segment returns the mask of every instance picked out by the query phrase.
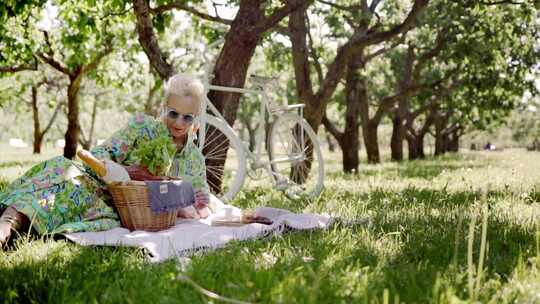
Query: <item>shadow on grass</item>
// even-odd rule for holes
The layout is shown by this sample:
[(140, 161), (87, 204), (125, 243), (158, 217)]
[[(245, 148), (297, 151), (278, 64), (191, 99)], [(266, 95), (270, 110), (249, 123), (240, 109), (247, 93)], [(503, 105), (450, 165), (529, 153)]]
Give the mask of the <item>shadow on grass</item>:
[(25, 245), (22, 255), (35, 255), (45, 254), (46, 258), (37, 261), (35, 257), (24, 259), (11, 267), (4, 265), (0, 269), (0, 303), (7, 303), (157, 303), (187, 303), (202, 302), (203, 297), (190, 286), (175, 280), (177, 271), (175, 263), (171, 261), (157, 265), (147, 264), (142, 257), (141, 251), (137, 249), (102, 247), (81, 247), (61, 241), (57, 242), (47, 241), (35, 241), (33, 245)]
[[(421, 303), (436, 302), (441, 293), (451, 290), (460, 298), (468, 299), (466, 288), (467, 242), (466, 234), (474, 202), (482, 198), (479, 192), (448, 192), (443, 190), (410, 188), (397, 192), (377, 190), (368, 193), (343, 193), (342, 202), (354, 209), (355, 204), (364, 204), (374, 213), (371, 226), (338, 224), (326, 231), (313, 231), (289, 234), (271, 239), (232, 243), (223, 249), (193, 258), (191, 263), (184, 270), (187, 275), (207, 289), (232, 298), (256, 302), (322, 303), (345, 302), (368, 302), (381, 299), (385, 289), (389, 290), (392, 304), (394, 295), (399, 295), (400, 301)], [(5, 302), (143, 302), (202, 302), (209, 301), (190, 286), (175, 279), (180, 270), (174, 260), (153, 266), (145, 263), (140, 251), (131, 249), (81, 247), (63, 242), (46, 242), (36, 241), (24, 245), (16, 255), (1, 257), (5, 260), (0, 262), (0, 301)], [(516, 266), (519, 258), (534, 255), (536, 243), (529, 224), (522, 224), (490, 217), (488, 228), (489, 249), (486, 264), (485, 280), (497, 280), (504, 284)], [(280, 207), (279, 194), (270, 194), (262, 189), (244, 192), (236, 202), (243, 207), (252, 207), (264, 201), (266, 205)], [(506, 198), (509, 194), (494, 191), (488, 194), (489, 204), (496, 204)], [(477, 228), (475, 238), (474, 262), (478, 262), (479, 232)], [(35, 258), (45, 254), (47, 258)], [(6, 262), (5, 258), (15, 259)]]
[[(394, 296), (398, 296), (400, 301), (421, 303), (436, 302), (449, 290), (462, 299), (468, 299), (467, 288), (467, 234), (472, 212), (478, 210), (472, 205), (483, 197), (481, 193), (467, 191), (450, 193), (444, 190), (410, 188), (399, 192), (386, 192), (382, 190), (356, 195), (349, 193), (348, 201), (366, 202), (367, 209), (375, 211), (372, 224), (368, 229), (362, 225), (353, 226), (345, 225), (335, 226), (333, 231), (316, 233), (307, 240), (304, 233), (287, 236), (285, 243), (290, 246), (299, 247), (296, 260), (292, 259), (286, 267), (275, 266), (270, 269), (277, 277), (275, 284), (289, 280), (290, 287), (281, 286), (280, 293), (286, 294), (285, 298), (295, 302), (302, 302), (313, 298), (314, 302), (332, 302), (336, 301), (359, 302), (381, 299), (386, 288), (391, 294), (390, 303), (394, 302)], [(484, 280), (494, 280), (501, 284), (505, 284), (522, 257), (526, 258), (537, 255), (534, 228), (528, 223), (517, 224), (513, 221), (500, 219), (491, 214), (489, 218), (487, 239), (489, 246), (485, 268)], [(493, 191), (487, 194), (488, 206), (505, 200), (509, 195), (501, 191)], [(480, 219), (477, 219), (474, 247), (473, 261), (477, 266), (480, 246)], [(306, 251), (314, 260), (306, 264), (301, 259)], [(303, 269), (303, 273), (287, 274), (287, 269)], [(493, 294), (492, 290), (480, 299), (487, 302)], [(268, 301), (279, 301), (271, 297), (259, 300)]]
[(423, 163), (419, 161), (409, 162), (405, 164), (398, 167), (397, 174), (400, 177), (410, 178), (414, 178), (431, 179), (439, 175), (444, 172), (453, 171), (461, 169), (475, 169), (480, 168), (486, 166), (485, 164), (465, 164), (462, 162), (454, 162), (448, 163), (440, 162), (435, 162)]
[(423, 160), (405, 161), (391, 165), (387, 164), (377, 165), (361, 165), (358, 174), (345, 174), (341, 171), (328, 173), (326, 177), (333, 178), (342, 178), (346, 180), (353, 180), (359, 178), (372, 176), (391, 177), (417, 178), (424, 179), (432, 179), (444, 172), (449, 172), (464, 169), (476, 169), (485, 167), (489, 164), (486, 160), (471, 156), (467, 157), (460, 155), (449, 155), (451, 156), (434, 157)]
[[(370, 205), (373, 210), (379, 205), (374, 221), (373, 232), (377, 234), (377, 239), (390, 238), (390, 243), (395, 243), (399, 248), (398, 252), (381, 265), (380, 260), (369, 266), (380, 267), (383, 278), (371, 281), (368, 288), (382, 295), (385, 288), (389, 289), (390, 294), (399, 295), (399, 300), (407, 302), (431, 302), (439, 298), (440, 294), (433, 294), (441, 275), (448, 276), (446, 284), (451, 284), (458, 297), (467, 298), (466, 280), (468, 227), (471, 220), (470, 205), (482, 198), (479, 192), (464, 192), (448, 193), (444, 191), (436, 190), (410, 188), (398, 193), (380, 191), (371, 197)], [(488, 222), (487, 239), (490, 245), (485, 264), (486, 269), (485, 280), (496, 279), (505, 282), (517, 265), (520, 257), (535, 256), (536, 241), (533, 227), (529, 224), (517, 225), (509, 221), (501, 220), (490, 214)], [(477, 265), (480, 245), (480, 218), (476, 222), (473, 262)], [(487, 196), (488, 204), (495, 204), (509, 195), (502, 192), (492, 191)], [(366, 254), (363, 248), (352, 254), (350, 259), (343, 261), (342, 267), (358, 258), (362, 258)], [(416, 204), (417, 212), (410, 211)]]

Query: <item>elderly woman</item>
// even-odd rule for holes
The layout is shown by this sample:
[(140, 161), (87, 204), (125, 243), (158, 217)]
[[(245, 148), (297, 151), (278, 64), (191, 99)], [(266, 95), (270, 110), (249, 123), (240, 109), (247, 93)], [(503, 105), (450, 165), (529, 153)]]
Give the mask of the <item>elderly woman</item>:
[[(0, 219), (0, 245), (5, 243), (13, 231), (21, 231), (27, 229), (30, 224), (38, 234), (109, 230), (120, 225), (119, 218), (112, 208), (111, 199), (106, 190), (102, 181), (87, 167), (63, 157), (56, 157), (33, 167), (9, 186), (6, 192), (0, 195), (0, 208), (6, 208)], [(180, 212), (178, 216), (191, 217), (204, 217), (208, 215), (209, 196), (204, 157), (193, 142), (195, 126), (204, 92), (201, 82), (190, 76), (183, 74), (177, 74), (166, 83), (166, 101), (159, 120), (142, 114), (137, 115), (130, 119), (126, 127), (116, 132), (105, 143), (92, 149), (91, 153), (99, 159), (109, 159), (124, 165), (132, 180), (144, 180), (161, 179), (162, 177), (151, 175), (147, 168), (137, 165), (132, 153), (138, 146), (165, 132), (172, 137), (178, 149), (168, 175), (191, 181), (196, 193), (196, 211), (190, 213)]]

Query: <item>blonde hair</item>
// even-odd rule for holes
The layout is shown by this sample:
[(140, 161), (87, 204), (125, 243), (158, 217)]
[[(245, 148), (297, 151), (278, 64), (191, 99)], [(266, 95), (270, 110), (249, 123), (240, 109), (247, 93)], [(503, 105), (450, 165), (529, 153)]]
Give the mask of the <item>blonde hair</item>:
[(180, 73), (175, 75), (168, 79), (165, 85), (165, 103), (162, 108), (166, 108), (168, 100), (171, 95), (182, 97), (191, 97), (198, 102), (199, 106), (199, 113), (200, 110), (204, 93), (204, 87), (201, 81), (197, 78), (189, 74)]

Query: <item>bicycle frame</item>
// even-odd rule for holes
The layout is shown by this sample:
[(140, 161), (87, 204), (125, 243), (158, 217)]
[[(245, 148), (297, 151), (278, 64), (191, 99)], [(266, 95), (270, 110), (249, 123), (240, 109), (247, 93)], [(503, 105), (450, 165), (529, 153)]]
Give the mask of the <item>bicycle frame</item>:
[[(206, 123), (207, 108), (212, 114), (221, 120), (226, 121), (225, 119), (209, 99), (207, 96), (208, 91), (212, 90), (246, 94), (261, 95), (262, 99), (258, 113), (259, 121), (263, 121), (266, 113), (267, 113), (272, 117), (273, 115), (269, 107), (267, 99), (268, 97), (265, 88), (259, 89), (252, 89), (228, 87), (205, 84), (206, 92), (202, 107), (202, 112), (200, 116), (200, 127), (204, 130)], [(242, 146), (248, 158), (252, 160), (255, 168), (267, 168), (270, 173), (271, 171), (269, 165), (270, 165), (270, 161), (263, 161), (263, 148), (263, 138), (265, 138), (264, 134), (265, 130), (263, 125), (259, 124), (255, 131), (257, 135), (255, 145), (255, 152), (252, 152), (244, 143)], [(203, 131), (199, 140), (199, 147), (201, 150), (204, 145), (205, 140)]]
[[(225, 92), (258, 95), (262, 97), (258, 113), (258, 117), (259, 121), (264, 121), (267, 112), (271, 119), (275, 117), (274, 111), (271, 108), (270, 99), (267, 93), (270, 85), (269, 81), (260, 79), (255, 84), (257, 88), (244, 88), (221, 86), (211, 84), (212, 74), (212, 61), (206, 56), (206, 52), (202, 52), (201, 61), (204, 62), (203, 68), (204, 72), (203, 82), (204, 88), (204, 97), (199, 120), (201, 130), (205, 130), (206, 126), (206, 118), (208, 111), (214, 116), (226, 122), (225, 118), (221, 114), (207, 96), (210, 90)], [(300, 153), (299, 157), (290, 155), (279, 159), (267, 160), (263, 158), (263, 141), (266, 137), (264, 124), (259, 124), (255, 130), (256, 134), (255, 149), (253, 153), (243, 141), (241, 143), (247, 159), (250, 159), (252, 167), (246, 170), (263, 168), (271, 176), (275, 174), (272, 170), (271, 165), (276, 163), (305, 160), (305, 153)], [(283, 110), (286, 111), (298, 109), (300, 118), (303, 118), (303, 110), (304, 104), (296, 104), (294, 105), (286, 105), (275, 110), (279, 111)], [(199, 140), (199, 148), (202, 152), (205, 142), (205, 132), (201, 132)], [(305, 147), (304, 138), (304, 131), (300, 129), (301, 141), (300, 151), (304, 151)], [(222, 43), (221, 39), (205, 47), (205, 51), (214, 47)]]

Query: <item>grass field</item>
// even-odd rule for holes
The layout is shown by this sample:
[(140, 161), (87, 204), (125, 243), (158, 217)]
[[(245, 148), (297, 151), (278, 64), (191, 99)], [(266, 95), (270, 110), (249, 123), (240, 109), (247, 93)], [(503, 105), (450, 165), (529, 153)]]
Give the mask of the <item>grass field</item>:
[[(311, 203), (290, 201), (258, 183), (250, 183), (233, 203), (247, 209), (262, 204), (299, 211), (328, 213), (342, 218), (330, 230), (292, 233), (268, 239), (234, 243), (224, 249), (158, 264), (147, 264), (142, 252), (135, 249), (82, 247), (63, 241), (20, 239), (16, 244), (17, 250), (0, 252), (0, 302), (105, 303), (167, 303), (220, 302), (203, 294), (194, 284), (223, 296), (241, 301), (265, 303), (464, 303), (540, 303), (540, 154), (516, 150), (499, 152), (476, 152), (400, 164), (362, 165), (358, 175), (340, 174), (339, 154), (328, 154), (326, 189), (320, 199)], [(0, 164), (0, 183), (2, 187), (37, 161), (28, 152), (3, 152)], [(47, 151), (46, 157), (56, 151)]]

